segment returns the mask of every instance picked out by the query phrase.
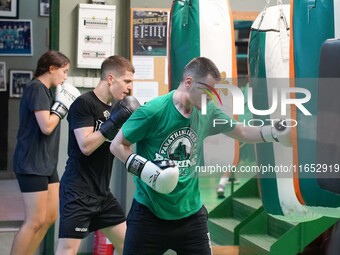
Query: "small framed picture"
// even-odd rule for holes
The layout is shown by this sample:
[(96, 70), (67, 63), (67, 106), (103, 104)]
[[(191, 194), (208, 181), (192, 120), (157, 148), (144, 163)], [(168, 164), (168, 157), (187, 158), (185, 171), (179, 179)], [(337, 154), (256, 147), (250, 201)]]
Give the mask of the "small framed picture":
[(22, 97), (23, 92), (28, 82), (30, 82), (33, 76), (33, 72), (32, 71), (22, 70), (10, 70), (10, 89), (9, 93), (11, 98), (18, 98)]
[(17, 19), (18, 18), (19, 0), (0, 0), (0, 18), (8, 19), (9, 18)]
[(5, 91), (7, 90), (6, 75), (6, 63), (4, 62), (0, 62), (0, 93), (1, 91)]
[(49, 16), (50, 14), (50, 0), (39, 0), (39, 6), (40, 12), (40, 16)]
[(32, 26), (32, 20), (0, 20), (0, 55), (9, 56), (29, 56), (33, 55), (33, 47)]

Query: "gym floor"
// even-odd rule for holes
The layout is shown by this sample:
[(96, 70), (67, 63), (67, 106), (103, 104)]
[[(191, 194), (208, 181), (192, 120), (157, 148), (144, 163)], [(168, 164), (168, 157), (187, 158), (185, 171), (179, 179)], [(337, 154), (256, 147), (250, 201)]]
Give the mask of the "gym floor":
[[(23, 204), (18, 185), (16, 180), (1, 180), (0, 184), (0, 248), (1, 246), (0, 255), (8, 255), (12, 240), (16, 231), (19, 227), (24, 218), (23, 208)], [(220, 179), (215, 177), (200, 177), (200, 188), (202, 199), (206, 207), (209, 212), (223, 201), (217, 198), (216, 189)], [(235, 255), (238, 254), (237, 247), (214, 247), (214, 255), (225, 254)], [(231, 192), (230, 185), (227, 185), (225, 191), (225, 195), (228, 196)], [(174, 255), (175, 253), (169, 250), (165, 255)], [(235, 185), (236, 190), (241, 185)], [(225, 252), (227, 248), (229, 252)]]
[(0, 183), (0, 245), (0, 255), (6, 255), (10, 254), (11, 243), (12, 243), (15, 234), (24, 218), (24, 211), (23, 202), (17, 181), (15, 180), (1, 180)]

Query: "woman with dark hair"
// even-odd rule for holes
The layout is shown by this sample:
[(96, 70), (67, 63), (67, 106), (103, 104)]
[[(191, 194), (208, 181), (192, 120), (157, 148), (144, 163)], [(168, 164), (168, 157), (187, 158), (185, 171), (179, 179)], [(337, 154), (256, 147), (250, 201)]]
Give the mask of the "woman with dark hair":
[[(59, 180), (57, 169), (60, 133), (60, 121), (67, 113), (70, 105), (80, 93), (76, 88), (69, 84), (64, 83), (67, 78), (67, 74), (70, 67), (70, 60), (64, 55), (57, 51), (48, 51), (42, 55), (38, 61), (35, 76), (27, 85), (21, 99), (19, 113), (19, 128), (17, 136), (17, 141), (13, 161), (13, 166), (23, 198), (25, 211), (25, 220), (15, 238), (12, 245), (11, 255), (30, 255), (35, 253), (50, 226), (55, 222), (57, 215), (59, 196)], [(52, 93), (51, 88), (56, 87), (55, 97)]]

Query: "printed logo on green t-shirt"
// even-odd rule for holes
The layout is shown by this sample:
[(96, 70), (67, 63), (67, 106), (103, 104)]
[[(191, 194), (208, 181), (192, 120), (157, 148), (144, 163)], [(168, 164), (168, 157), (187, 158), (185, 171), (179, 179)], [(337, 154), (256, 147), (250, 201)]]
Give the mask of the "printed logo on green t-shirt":
[(197, 135), (195, 131), (189, 127), (184, 127), (173, 132), (166, 137), (163, 141), (156, 156), (155, 160), (170, 160), (174, 161), (179, 168), (181, 176), (185, 176), (189, 175), (190, 171), (189, 170), (191, 166), (196, 164), (197, 158), (197, 145), (198, 139)]

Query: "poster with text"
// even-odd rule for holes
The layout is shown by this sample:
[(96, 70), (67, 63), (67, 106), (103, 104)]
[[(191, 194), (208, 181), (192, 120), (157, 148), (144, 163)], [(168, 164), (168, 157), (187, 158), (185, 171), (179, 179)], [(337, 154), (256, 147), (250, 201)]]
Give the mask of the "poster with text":
[(169, 11), (164, 10), (132, 10), (132, 20), (133, 56), (166, 56), (167, 52), (168, 23), (169, 17)]

